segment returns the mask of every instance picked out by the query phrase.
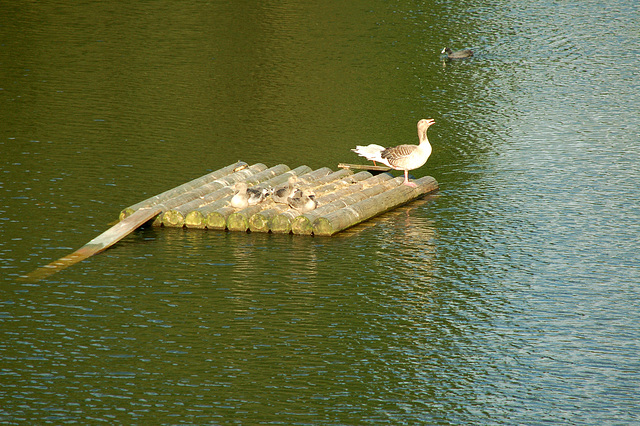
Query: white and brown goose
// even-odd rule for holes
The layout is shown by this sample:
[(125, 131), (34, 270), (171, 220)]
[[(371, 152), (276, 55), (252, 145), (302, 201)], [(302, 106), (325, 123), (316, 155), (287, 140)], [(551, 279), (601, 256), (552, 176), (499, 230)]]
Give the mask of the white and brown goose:
[(416, 187), (415, 183), (409, 181), (408, 176), (408, 171), (419, 168), (425, 164), (432, 152), (432, 148), (427, 137), (427, 131), (430, 126), (434, 124), (435, 120), (431, 119), (422, 119), (417, 124), (417, 128), (420, 145), (415, 145), (405, 144), (387, 148), (377, 145), (359, 146), (351, 150), (372, 161), (376, 161), (386, 165), (396, 170), (403, 170), (405, 179), (403, 183), (409, 186)]

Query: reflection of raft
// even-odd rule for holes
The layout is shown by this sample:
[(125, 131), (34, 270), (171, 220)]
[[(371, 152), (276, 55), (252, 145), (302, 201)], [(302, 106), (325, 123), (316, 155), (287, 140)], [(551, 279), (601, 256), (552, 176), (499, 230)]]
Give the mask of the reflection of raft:
[[(303, 165), (293, 170), (282, 164), (270, 168), (260, 163), (249, 166), (243, 162), (238, 162), (167, 191), (124, 209), (119, 216), (121, 220), (141, 209), (161, 210), (152, 223), (157, 226), (178, 227), (240, 231), (287, 233), (330, 236), (359, 223), (437, 190), (439, 184), (430, 176), (413, 181), (419, 186), (415, 189), (402, 184), (404, 178), (381, 174), (374, 176), (369, 171), (362, 171), (354, 174), (349, 168), (335, 171), (325, 167), (315, 170)], [(302, 214), (284, 204), (277, 204), (269, 198), (259, 204), (238, 211), (229, 205), (235, 183), (243, 181), (252, 186), (275, 188), (285, 184), (291, 175), (298, 175), (297, 188), (315, 193), (318, 206), (315, 210)]]

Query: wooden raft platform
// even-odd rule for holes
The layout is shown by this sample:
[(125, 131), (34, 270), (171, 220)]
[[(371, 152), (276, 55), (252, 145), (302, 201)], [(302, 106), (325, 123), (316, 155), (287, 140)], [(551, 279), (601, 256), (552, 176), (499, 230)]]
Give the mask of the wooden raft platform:
[[(303, 235), (331, 236), (343, 230), (437, 190), (439, 185), (434, 178), (428, 176), (412, 181), (419, 185), (415, 188), (402, 184), (403, 176), (394, 178), (388, 174), (373, 175), (367, 171), (354, 172), (349, 168), (333, 171), (326, 167), (314, 170), (305, 165), (292, 169), (283, 164), (269, 168), (261, 163), (250, 165), (243, 162), (237, 162), (124, 209), (120, 214), (120, 221), (141, 210), (159, 212), (153, 221), (153, 226), (178, 227), (253, 232), (291, 233)], [(304, 191), (313, 191), (319, 206), (313, 211), (303, 214), (285, 204), (277, 204), (269, 197), (259, 204), (238, 210), (230, 206), (230, 200), (234, 193), (233, 185), (244, 180), (249, 187), (277, 188), (285, 184), (292, 175), (298, 176), (296, 187)]]
[[(404, 185), (402, 176), (394, 178), (388, 174), (372, 175), (369, 171), (352, 172), (353, 166), (335, 172), (327, 167), (315, 170), (303, 165), (293, 170), (282, 164), (270, 168), (260, 163), (252, 165), (242, 162), (237, 162), (131, 206), (121, 212), (119, 222), (77, 250), (22, 277), (27, 282), (38, 281), (107, 249), (148, 221), (152, 221), (155, 226), (279, 233), (291, 233), (303, 235), (331, 236), (343, 230), (437, 190), (438, 184), (434, 178), (428, 176), (415, 180), (416, 188)], [(316, 196), (317, 208), (304, 215), (284, 204), (277, 204), (269, 197), (259, 204), (239, 210), (230, 207), (230, 200), (234, 194), (233, 185), (242, 181), (249, 186), (276, 188), (285, 184), (292, 175), (299, 177), (296, 187), (304, 191), (312, 191)], [(377, 171), (378, 166), (363, 166)]]

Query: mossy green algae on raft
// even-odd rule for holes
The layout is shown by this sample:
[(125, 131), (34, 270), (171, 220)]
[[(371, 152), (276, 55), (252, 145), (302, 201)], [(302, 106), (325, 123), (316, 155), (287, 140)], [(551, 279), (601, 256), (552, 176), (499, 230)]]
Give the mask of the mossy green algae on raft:
[[(357, 224), (438, 190), (438, 182), (429, 176), (414, 180), (415, 188), (403, 184), (402, 176), (394, 178), (389, 174), (372, 175), (368, 170), (355, 173), (349, 169), (332, 170), (326, 167), (315, 170), (303, 165), (293, 169), (284, 164), (268, 167), (261, 163), (250, 165), (239, 161), (135, 204), (123, 210), (120, 215), (121, 220), (141, 208), (160, 207), (160, 213), (152, 223), (157, 226), (250, 232), (291, 233), (301, 235), (330, 236)], [(234, 187), (235, 183), (244, 182), (250, 188), (265, 188), (271, 191), (286, 184), (290, 177), (297, 176), (296, 187), (305, 193), (314, 194), (318, 205), (315, 209), (304, 214), (284, 204), (276, 203), (269, 195), (260, 203), (241, 209), (231, 208), (230, 201), (235, 192)]]

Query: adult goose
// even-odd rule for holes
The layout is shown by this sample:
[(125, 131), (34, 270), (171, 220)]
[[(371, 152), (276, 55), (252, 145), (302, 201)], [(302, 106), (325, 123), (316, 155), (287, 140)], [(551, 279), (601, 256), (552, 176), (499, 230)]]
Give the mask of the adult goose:
[(449, 59), (461, 59), (468, 58), (473, 56), (473, 51), (469, 49), (465, 49), (454, 52), (450, 49), (450, 48), (446, 47), (442, 50), (441, 54), (446, 54)]
[(379, 149), (371, 149), (372, 145), (365, 147), (359, 146), (351, 150), (372, 161), (377, 161), (394, 169), (404, 171), (404, 184), (413, 187), (418, 186), (414, 183), (409, 181), (408, 176), (408, 171), (416, 169), (424, 165), (432, 152), (432, 148), (427, 137), (427, 131), (430, 126), (434, 124), (435, 120), (431, 119), (422, 119), (417, 124), (417, 129), (420, 145), (413, 145), (405, 144), (393, 147), (387, 148), (379, 146)]

